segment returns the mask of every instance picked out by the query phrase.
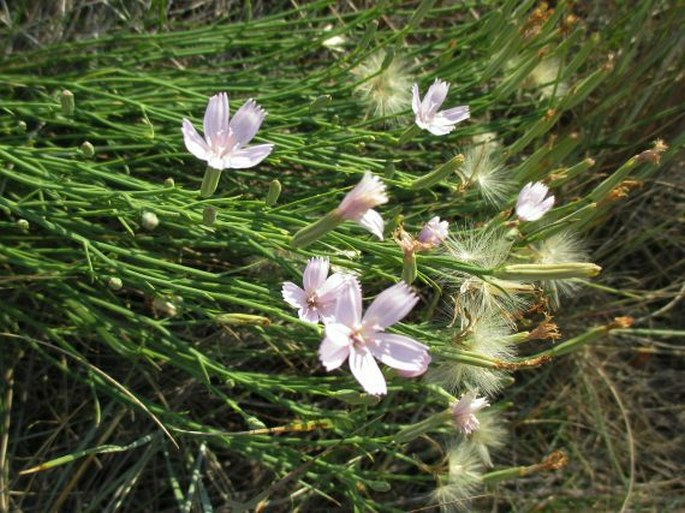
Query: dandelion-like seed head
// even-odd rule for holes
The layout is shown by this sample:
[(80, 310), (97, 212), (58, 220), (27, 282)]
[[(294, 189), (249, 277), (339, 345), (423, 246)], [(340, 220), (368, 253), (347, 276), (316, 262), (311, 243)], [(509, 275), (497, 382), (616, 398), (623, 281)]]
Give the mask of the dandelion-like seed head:
[(510, 252), (512, 243), (506, 239), (503, 232), (497, 230), (479, 229), (471, 228), (467, 226), (460, 230), (460, 235), (448, 238), (445, 243), (448, 253), (457, 260), (461, 262), (474, 264), (486, 268), (494, 268), (504, 263), (507, 259)]
[[(558, 264), (572, 262), (585, 262), (589, 259), (588, 254), (582, 243), (574, 233), (568, 231), (564, 231), (553, 235), (539, 243), (534, 249), (536, 262), (543, 264)], [(560, 296), (570, 296), (578, 289), (580, 285), (578, 281), (573, 279), (560, 279), (556, 280), (549, 280), (544, 283), (544, 288), (551, 299), (551, 306), (556, 309), (560, 306)]]
[(432, 495), (433, 502), (438, 504), (443, 512), (456, 512), (469, 511), (470, 501), (478, 488), (482, 483), (482, 476), (483, 466), (473, 445), (468, 443), (462, 443), (448, 449), (448, 472), (446, 476), (442, 476), (438, 485)]
[(561, 67), (560, 61), (553, 57), (548, 57), (541, 60), (541, 62), (533, 69), (524, 85), (530, 88), (538, 89), (541, 96), (545, 98), (560, 97), (565, 96), (568, 91), (568, 85), (564, 82), (558, 79)]
[[(462, 349), (490, 358), (505, 361), (511, 360), (515, 353), (513, 343), (508, 337), (512, 332), (512, 328), (506, 317), (495, 313), (490, 314), (470, 319), (466, 317), (461, 319), (462, 325), (461, 330), (452, 343)], [(464, 363), (446, 362), (431, 372), (428, 377), (429, 381), (440, 385), (452, 392), (465, 389), (472, 390), (478, 390), (486, 396), (491, 397), (501, 390), (507, 375), (505, 371), (470, 365)]]
[[(385, 63), (388, 56), (387, 51), (378, 51), (371, 55), (351, 71), (357, 79), (364, 81), (355, 87), (368, 104), (375, 117), (392, 117), (407, 109), (411, 102), (410, 90), (412, 79), (408, 71), (409, 67), (401, 58), (394, 56), (389, 64)], [(386, 64), (385, 70), (381, 68)]]
[[(514, 281), (474, 275), (460, 272), (445, 275), (447, 283), (455, 286), (454, 295), (455, 318), (476, 319), (493, 314), (501, 315), (513, 324), (517, 316), (528, 302), (522, 295), (529, 294), (535, 291), (533, 286)], [(464, 230), (460, 236), (448, 239), (445, 244), (448, 253), (459, 262), (470, 263), (486, 269), (493, 269), (505, 263), (511, 250), (511, 242), (505, 238), (503, 232), (492, 230)]]
[(487, 143), (479, 146), (473, 146), (464, 151), (464, 162), (461, 167), (461, 171), (466, 180), (468, 185), (475, 185), (487, 202), (495, 206), (501, 205), (507, 198), (513, 187), (513, 182), (508, 178), (507, 171), (500, 163), (496, 153), (497, 147), (491, 144)]
[(539, 243), (535, 249), (537, 255), (536, 262), (543, 264), (556, 264), (572, 262), (584, 262), (588, 261), (588, 254), (582, 243), (574, 233), (568, 231), (564, 231), (553, 235)]
[(490, 409), (486, 409), (481, 412), (478, 417), (479, 423), (479, 428), (470, 435), (469, 441), (475, 448), (483, 463), (488, 467), (493, 467), (490, 451), (499, 450), (505, 445), (508, 436), (508, 432), (504, 425), (502, 418), (496, 410)]

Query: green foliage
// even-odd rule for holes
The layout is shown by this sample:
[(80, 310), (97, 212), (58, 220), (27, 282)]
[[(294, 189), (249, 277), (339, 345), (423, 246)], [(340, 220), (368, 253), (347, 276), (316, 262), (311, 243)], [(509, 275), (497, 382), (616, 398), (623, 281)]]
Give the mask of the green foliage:
[[(400, 225), (415, 234), (435, 214), (452, 222), (451, 235), (497, 253), (495, 242), (505, 240), (504, 260), (462, 257), (457, 250), (421, 253), (414, 261), (421, 303), (397, 330), (430, 346), (435, 367), (473, 371), (470, 379), (490, 379), (501, 392), (496, 410), (511, 419), (526, 417), (525, 387), (511, 385), (507, 372), (535, 367), (616, 333), (631, 333), (627, 324), (611, 324), (622, 310), (569, 322), (570, 335), (559, 345), (529, 338), (541, 318), (521, 306), (546, 307), (538, 281), (515, 307), (517, 330), (492, 354), (478, 346), (463, 310), (465, 282), (505, 298), (521, 293), (499, 279), (509, 265), (537, 263), (532, 244), (566, 231), (606, 242), (602, 224), (611, 221), (637, 180), (651, 180), (685, 142), (677, 129), (685, 113), (677, 98), (683, 56), (673, 34), (682, 39), (683, 7), (656, 0), (632, 8), (618, 1), (605, 9), (561, 3), (552, 11), (530, 2), (442, 3), (371, 2), (359, 9), (328, 1), (283, 4), (265, 12), (260, 3), (228, 6), (220, 18), (205, 20), (206, 10), (176, 12), (172, 2), (158, 2), (145, 16), (136, 2), (111, 8), (144, 26), (138, 33), (118, 27), (99, 37), (65, 37), (30, 48), (30, 22), (12, 11), (0, 72), (0, 257), (2, 360), (0, 511), (205, 511), (290, 510), (405, 511), (426, 506), (427, 497), (455, 470), (444, 442), (458, 438), (450, 423), (425, 421), (441, 415), (469, 381), (451, 389), (434, 376), (408, 380), (386, 371), (390, 393), (381, 399), (366, 395), (346, 369), (326, 374), (316, 356), (323, 328), (301, 321), (280, 296), (283, 281), (298, 281), (309, 256), (329, 256), (333, 265), (358, 274), (369, 297), (398, 281), (403, 271), (403, 251), (388, 235)], [(180, 128), (184, 116), (199, 126), (209, 95), (227, 90), (233, 110), (252, 97), (269, 113), (255, 141), (275, 143), (274, 153), (257, 168), (222, 171), (217, 193), (204, 199), (199, 193), (206, 165), (186, 152)], [(426, 88), (437, 77), (452, 83), (446, 106), (469, 104), (473, 118), (442, 139), (414, 129), (409, 102), (400, 112), (379, 110), (376, 94), (389, 83), (387, 72)], [(292, 234), (331, 211), (366, 170), (385, 178), (391, 200), (379, 209), (387, 222), (385, 242), (374, 240), (356, 224), (346, 223), (303, 250), (291, 246)], [(495, 470), (469, 473), (468, 493), (482, 493), (472, 486), (555, 469), (545, 456), (572, 435), (559, 432), (533, 447), (523, 463), (495, 451)], [(502, 160), (507, 184), (494, 195), (472, 175), (459, 174), (460, 152), (491, 143)], [(539, 179), (553, 186), (557, 207), (540, 221), (516, 224), (510, 216), (520, 186)], [(565, 497), (548, 502), (549, 511), (584, 510), (593, 499)], [(599, 422), (588, 427), (611, 446), (612, 434)], [(423, 435), (412, 440), (394, 438), (415, 423)], [(649, 150), (654, 139), (664, 137), (672, 148), (664, 153)], [(545, 82), (535, 81), (541, 64), (556, 66)], [(72, 28), (79, 18), (74, 12), (54, 25)], [(600, 266), (620, 258), (602, 246)], [(602, 503), (615, 510), (623, 504), (618, 492)], [(327, 44), (332, 36), (343, 36), (342, 51)], [(611, 459), (618, 476), (625, 470), (620, 456)], [(630, 296), (619, 283), (611, 294)], [(143, 221), (147, 213), (156, 215), (158, 224)], [(521, 380), (534, 388), (536, 377)]]

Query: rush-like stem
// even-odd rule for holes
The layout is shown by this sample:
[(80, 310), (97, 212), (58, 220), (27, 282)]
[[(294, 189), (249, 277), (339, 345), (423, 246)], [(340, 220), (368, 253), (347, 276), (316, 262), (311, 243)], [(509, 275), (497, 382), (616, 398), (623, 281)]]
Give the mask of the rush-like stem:
[(344, 221), (344, 220), (339, 214), (337, 209), (330, 212), (323, 217), (311, 224), (299, 230), (293, 237), (291, 243), (293, 247), (302, 248), (314, 242), (330, 231), (331, 231)]
[(205, 173), (201, 187), (200, 194), (201, 198), (207, 198), (212, 196), (217, 189), (221, 174), (221, 171), (208, 166)]

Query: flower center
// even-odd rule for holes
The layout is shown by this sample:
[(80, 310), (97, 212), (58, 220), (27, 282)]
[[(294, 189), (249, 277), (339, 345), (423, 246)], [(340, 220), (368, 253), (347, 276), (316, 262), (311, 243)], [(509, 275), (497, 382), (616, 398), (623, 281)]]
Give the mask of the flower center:
[(365, 345), (365, 341), (360, 330), (354, 330), (350, 335), (350, 339), (352, 343), (355, 348), (360, 348), (364, 346)]
[(314, 309), (318, 308), (318, 297), (316, 293), (312, 293), (307, 296), (306, 302), (308, 307)]

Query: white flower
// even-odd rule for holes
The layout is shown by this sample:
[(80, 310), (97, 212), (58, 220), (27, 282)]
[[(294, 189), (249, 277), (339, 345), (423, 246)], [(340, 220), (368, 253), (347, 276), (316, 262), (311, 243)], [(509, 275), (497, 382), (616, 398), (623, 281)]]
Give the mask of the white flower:
[(449, 231), (449, 223), (446, 221), (441, 221), (439, 216), (436, 216), (426, 223), (418, 235), (417, 240), (422, 243), (433, 247), (437, 247), (448, 237)]
[(336, 210), (338, 215), (344, 220), (351, 220), (355, 221), (382, 240), (383, 236), (384, 222), (380, 214), (372, 208), (388, 202), (388, 198), (385, 185), (378, 177), (368, 172), (366, 172), (361, 180), (345, 197)]
[(468, 435), (477, 430), (480, 424), (474, 413), (490, 405), (485, 397), (477, 398), (477, 391), (470, 391), (463, 395), (458, 402), (453, 405), (452, 410), (453, 417), (455, 424), (460, 431), (466, 435)]
[(220, 93), (210, 98), (204, 117), (204, 140), (198, 133), (189, 120), (183, 119), (182, 130), (186, 147), (193, 155), (202, 160), (206, 161), (211, 168), (218, 170), (230, 168), (239, 169), (252, 167), (258, 164), (270, 154), (273, 148), (273, 144), (262, 144), (246, 146), (254, 137), (267, 113), (250, 98), (238, 111), (229, 122), (229, 101), (226, 93)]
[(282, 289), (282, 295), (285, 301), (298, 310), (299, 319), (309, 322), (316, 323), (320, 320), (325, 322), (331, 318), (336, 308), (337, 300), (346, 281), (353, 278), (349, 275), (336, 273), (327, 278), (329, 270), (329, 260), (321, 257), (310, 258), (303, 275), (303, 289), (289, 281), (284, 283)]
[(387, 391), (385, 379), (377, 363), (376, 359), (397, 370), (404, 377), (418, 376), (426, 371), (431, 360), (426, 346), (409, 337), (385, 332), (388, 327), (398, 322), (411, 311), (419, 299), (409, 286), (402, 281), (379, 294), (362, 317), (362, 301), (361, 288), (356, 280), (349, 280), (343, 290), (338, 302), (333, 320), (326, 324), (325, 337), (319, 349), (319, 357), (327, 371), (337, 369), (347, 359), (352, 373), (368, 394), (385, 395)]
[(417, 84), (412, 85), (412, 108), (416, 116), (415, 121), (420, 128), (425, 129), (435, 135), (444, 135), (450, 132), (454, 129), (456, 124), (470, 118), (469, 106), (460, 106), (438, 112), (446, 98), (447, 93), (449, 89), (449, 83), (436, 79), (433, 85), (432, 84), (422, 101), (419, 95), (419, 88)]
[(520, 191), (515, 208), (517, 217), (523, 220), (528, 221), (534, 221), (539, 219), (552, 208), (555, 200), (553, 195), (546, 197), (549, 191), (548, 187), (541, 182), (529, 183)]

